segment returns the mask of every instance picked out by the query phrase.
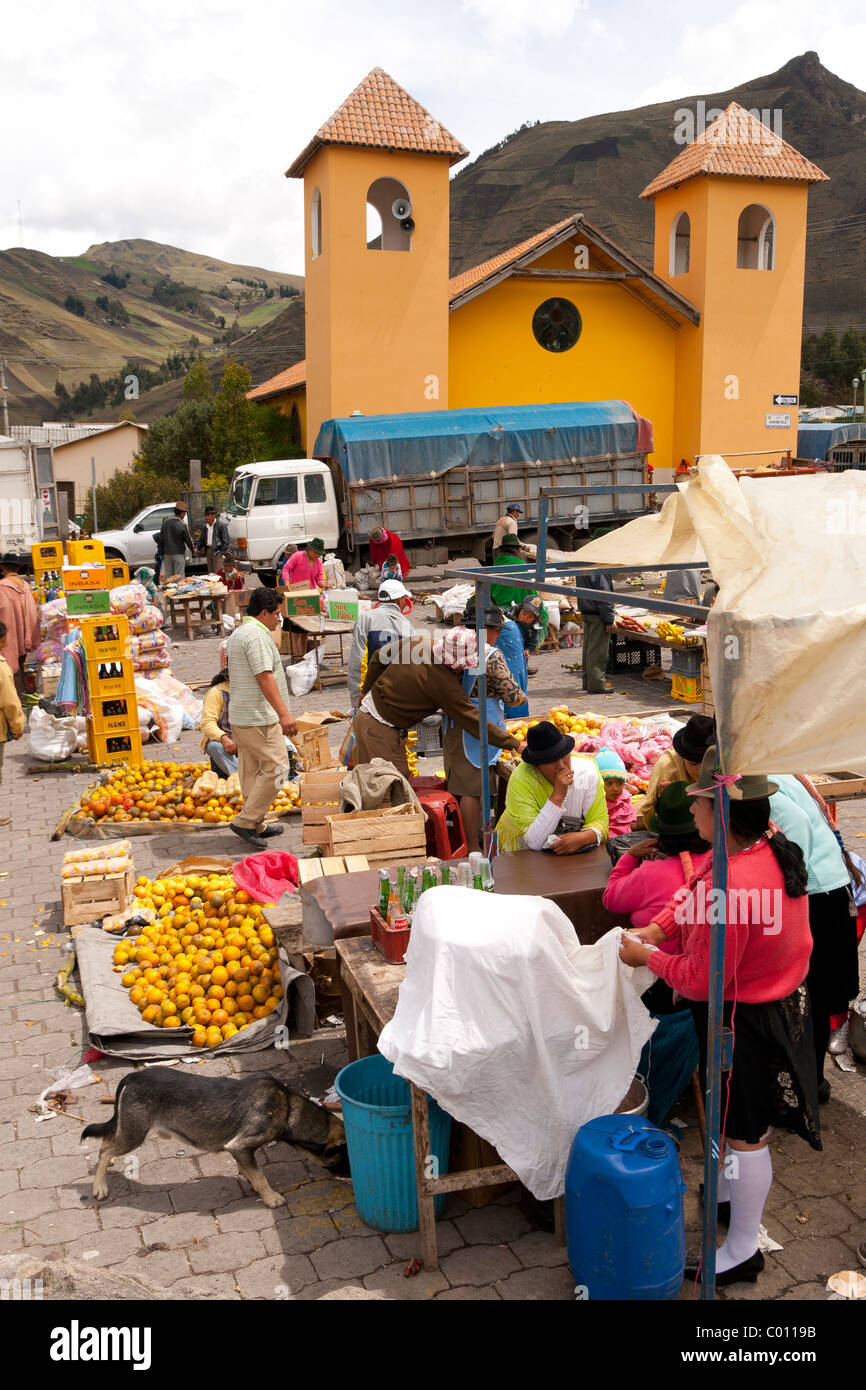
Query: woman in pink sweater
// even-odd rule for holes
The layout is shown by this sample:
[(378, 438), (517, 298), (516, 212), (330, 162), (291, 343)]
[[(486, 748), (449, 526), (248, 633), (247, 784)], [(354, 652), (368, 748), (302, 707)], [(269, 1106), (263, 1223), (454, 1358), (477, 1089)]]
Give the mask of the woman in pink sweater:
[[(619, 915), (629, 915), (632, 927), (639, 929), (648, 925), (694, 874), (699, 873), (710, 859), (710, 847), (697, 832), (684, 781), (670, 783), (660, 795), (655, 812), (650, 818), (649, 827), (659, 838), (641, 841), (620, 857), (612, 870), (601, 901), (608, 910)], [(671, 952), (676, 948), (672, 942), (661, 947)]]
[[(758, 1231), (773, 1175), (768, 1140), (771, 1125), (796, 1130), (814, 1149), (820, 1149), (817, 1088), (811, 1026), (805, 982), (811, 948), (804, 854), (771, 823), (769, 797), (778, 788), (764, 777), (744, 776), (732, 785), (727, 835), (728, 877), (724, 996), (726, 1022), (735, 1034), (725, 1116), (726, 1155), (718, 1190), (721, 1218), (729, 1201), (730, 1224), (726, 1239), (716, 1254), (717, 1285), (756, 1279), (765, 1262), (757, 1246)], [(619, 956), (629, 965), (645, 965), (690, 1001), (705, 1065), (712, 923), (716, 914), (711, 859), (638, 935), (645, 944), (624, 940)], [(709, 749), (697, 783), (691, 786), (695, 826), (708, 842), (713, 833), (715, 748)], [(676, 944), (673, 955), (654, 948), (667, 940)], [(686, 1278), (699, 1277), (699, 1266), (686, 1268)]]

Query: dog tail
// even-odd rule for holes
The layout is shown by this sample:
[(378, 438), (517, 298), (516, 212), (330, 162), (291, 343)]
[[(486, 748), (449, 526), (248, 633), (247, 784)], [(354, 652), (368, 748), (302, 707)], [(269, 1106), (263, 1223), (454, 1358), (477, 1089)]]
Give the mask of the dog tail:
[(116, 1133), (117, 1127), (118, 1110), (121, 1093), (128, 1078), (123, 1076), (116, 1089), (113, 1112), (106, 1122), (87, 1125), (82, 1131), (80, 1137), (80, 1142), (88, 1138), (104, 1138), (111, 1137)]

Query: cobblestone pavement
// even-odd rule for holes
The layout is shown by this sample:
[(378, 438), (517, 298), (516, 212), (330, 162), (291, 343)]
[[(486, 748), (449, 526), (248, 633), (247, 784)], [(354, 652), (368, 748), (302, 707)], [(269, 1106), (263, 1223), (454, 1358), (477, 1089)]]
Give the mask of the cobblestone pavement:
[[(515, 1189), (480, 1210), (453, 1196), (438, 1227), (441, 1270), (405, 1279), (403, 1269), (417, 1249), (417, 1235), (383, 1235), (363, 1226), (353, 1204), (351, 1184), (334, 1180), (298, 1151), (280, 1143), (259, 1155), (271, 1184), (287, 1195), (287, 1206), (270, 1211), (242, 1184), (228, 1155), (179, 1154), (175, 1141), (151, 1140), (140, 1150), (137, 1182), (111, 1171), (109, 1200), (97, 1206), (89, 1194), (98, 1143), (79, 1144), (81, 1121), (105, 1120), (99, 1097), (112, 1092), (129, 1064), (107, 1060), (96, 1065), (104, 1083), (76, 1092), (71, 1114), (39, 1123), (31, 1109), (54, 1068), (76, 1066), (87, 1044), (83, 1015), (59, 1001), (52, 984), (69, 945), (59, 914), (60, 861), (69, 841), (49, 841), (58, 817), (91, 782), (87, 774), (26, 775), (29, 761), (25, 740), (8, 746), (0, 806), (14, 817), (0, 854), (0, 938), (0, 1251), (68, 1257), (144, 1279), (176, 1296), (203, 1299), (569, 1299), (574, 1289), (564, 1250), (526, 1220)], [(828, 1275), (857, 1266), (854, 1249), (866, 1234), (866, 1074), (845, 1075), (832, 1066), (833, 1098), (823, 1110), (824, 1152), (818, 1155), (798, 1139), (779, 1136), (773, 1142), (775, 1177), (764, 1222), (780, 1245), (757, 1284), (722, 1291), (722, 1298), (823, 1299)], [(533, 713), (567, 697), (583, 708), (617, 712), (670, 706), (667, 683), (617, 677), (614, 696), (580, 697), (578, 677), (562, 668), (577, 659), (577, 650), (539, 655), (530, 693)], [(312, 1095), (321, 1094), (346, 1059), (341, 1036), (277, 1051), (201, 1063), (209, 1074), (240, 1074), (261, 1069), (300, 1079)], [(686, 1215), (690, 1247), (699, 1244), (700, 1139), (690, 1102), (681, 1101), (675, 1112), (684, 1122), (682, 1157), (687, 1186)], [(160, 871), (190, 852), (190, 838), (169, 834), (134, 841), (137, 872)], [(218, 640), (178, 643), (172, 669), (186, 682), (207, 681), (218, 666)], [(148, 747), (147, 757), (199, 758), (198, 734), (187, 731), (175, 747)], [(196, 837), (196, 852), (235, 854), (234, 836), (220, 828)], [(293, 701), (294, 708), (348, 708), (344, 686)], [(849, 836), (866, 831), (866, 814), (857, 802), (839, 818)], [(299, 822), (291, 821), (280, 848), (300, 849)], [(423, 625), (429, 610), (417, 609), (417, 621)]]

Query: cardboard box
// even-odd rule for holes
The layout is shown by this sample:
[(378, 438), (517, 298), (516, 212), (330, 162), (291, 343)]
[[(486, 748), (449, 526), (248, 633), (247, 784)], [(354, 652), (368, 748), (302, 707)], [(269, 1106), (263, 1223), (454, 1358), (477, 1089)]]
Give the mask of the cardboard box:
[(320, 726), (303, 731), (299, 728), (293, 739), (307, 771), (329, 769), (336, 766), (336, 760), (331, 752), (327, 727)]
[(327, 618), (332, 621), (356, 623), (359, 615), (359, 600), (331, 598), (326, 592), (325, 596), (327, 603)]
[(83, 617), (89, 615), (106, 615), (110, 613), (110, 594), (108, 590), (74, 590), (67, 592), (67, 613), (69, 617)]
[(320, 727), (347, 719), (348, 715), (338, 711), (306, 711), (296, 719), (298, 732), (307, 732)]
[(283, 613), (286, 618), (299, 617), (318, 617), (321, 613), (321, 597), (318, 589), (303, 587), (281, 590), (284, 596)]

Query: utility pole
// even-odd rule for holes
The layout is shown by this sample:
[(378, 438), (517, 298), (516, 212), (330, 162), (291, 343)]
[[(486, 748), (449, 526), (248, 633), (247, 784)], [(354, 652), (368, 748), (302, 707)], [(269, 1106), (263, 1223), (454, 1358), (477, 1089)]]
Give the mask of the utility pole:
[(5, 371), (7, 363), (5, 357), (0, 362), (0, 397), (2, 397), (3, 429), (3, 433), (8, 436), (9, 434), (9, 424), (7, 392)]

